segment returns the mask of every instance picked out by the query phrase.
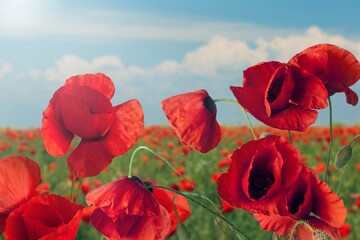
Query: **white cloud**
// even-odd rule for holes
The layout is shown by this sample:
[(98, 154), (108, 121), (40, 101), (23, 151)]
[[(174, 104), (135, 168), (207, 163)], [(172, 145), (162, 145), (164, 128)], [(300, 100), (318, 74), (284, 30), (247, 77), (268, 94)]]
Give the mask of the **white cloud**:
[[(331, 43), (344, 48), (352, 52), (360, 59), (360, 41), (353, 41), (340, 36), (335, 36), (327, 34), (317, 27), (309, 27), (303, 34), (291, 35), (284, 37), (278, 37), (268, 40), (261, 38), (255, 41), (255, 45), (239, 40), (231, 40), (225, 37), (216, 36), (212, 38), (204, 45), (185, 54), (182, 60), (178, 61), (169, 59), (162, 62), (149, 68), (145, 68), (138, 66), (128, 66), (122, 62), (119, 56), (101, 56), (88, 60), (82, 58), (74, 55), (65, 55), (55, 63), (55, 66), (45, 69), (42, 75), (46, 80), (53, 81), (63, 81), (73, 75), (91, 72), (103, 72), (109, 75), (116, 81), (124, 83), (135, 79), (142, 81), (176, 75), (184, 77), (189, 76), (198, 76), (210, 79), (220, 79), (225, 75), (232, 75), (239, 79), (244, 69), (259, 62), (273, 60), (286, 62), (294, 55), (304, 49), (318, 43)], [(28, 73), (30, 77), (39, 76), (39, 70), (33, 70)]]
[(6, 75), (12, 73), (13, 71), (12, 65), (10, 63), (6, 63), (1, 66), (0, 67), (0, 79)]
[(267, 54), (266, 49), (260, 48), (251, 49), (247, 43), (240, 41), (235, 41), (222, 37), (213, 37), (208, 44), (205, 45), (190, 53), (186, 54), (183, 64), (185, 69), (192, 73), (204, 76), (215, 77), (218, 75), (218, 70), (225, 66), (228, 69), (239, 70), (245, 65), (252, 65), (267, 58)]
[(313, 26), (307, 29), (304, 34), (291, 35), (284, 37), (276, 37), (270, 40), (260, 39), (256, 41), (257, 46), (264, 49), (272, 55), (276, 60), (286, 62), (294, 55), (299, 52), (313, 45), (324, 43), (329, 43), (334, 44), (350, 51), (360, 60), (360, 41), (354, 41), (347, 39), (340, 35), (330, 35), (321, 30), (319, 27)]

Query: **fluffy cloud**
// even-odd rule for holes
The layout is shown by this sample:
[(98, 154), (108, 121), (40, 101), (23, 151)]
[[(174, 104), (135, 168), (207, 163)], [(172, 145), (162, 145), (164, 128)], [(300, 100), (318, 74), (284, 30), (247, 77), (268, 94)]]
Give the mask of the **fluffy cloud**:
[(0, 79), (6, 75), (12, 73), (13, 71), (12, 65), (8, 63), (6, 63), (1, 66), (0, 67)]
[[(151, 79), (162, 78), (175, 75), (184, 77), (189, 76), (195, 76), (204, 77), (210, 79), (220, 79), (224, 76), (240, 76), (243, 70), (252, 65), (262, 61), (276, 60), (285, 62), (298, 52), (310, 46), (320, 43), (331, 43), (340, 46), (353, 52), (355, 56), (360, 57), (360, 42), (348, 40), (341, 36), (327, 34), (317, 27), (310, 27), (301, 35), (292, 35), (285, 37), (278, 37), (268, 40), (260, 38), (255, 41), (255, 44), (237, 40), (231, 40), (227, 38), (218, 36), (213, 37), (207, 43), (192, 51), (185, 54), (182, 60), (178, 61), (168, 59), (150, 68), (144, 68), (137, 66), (126, 66), (118, 56), (101, 56), (91, 60), (87, 60), (75, 55), (66, 55), (57, 61), (54, 66), (43, 71), (43, 76), (46, 80), (53, 81), (63, 81), (72, 75), (90, 72), (103, 72), (111, 76), (118, 81), (124, 83), (134, 79), (141, 79), (146, 80)], [(32, 76), (39, 76), (38, 71), (31, 71)], [(6, 65), (2, 68), (6, 71), (10, 67)]]

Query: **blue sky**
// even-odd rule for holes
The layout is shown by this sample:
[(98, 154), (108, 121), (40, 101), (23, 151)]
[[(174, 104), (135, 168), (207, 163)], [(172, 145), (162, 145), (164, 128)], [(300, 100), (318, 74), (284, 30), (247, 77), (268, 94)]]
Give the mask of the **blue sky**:
[[(0, 127), (37, 127), (41, 125), (42, 113), (55, 90), (64, 84), (65, 80), (73, 75), (92, 72), (102, 72), (112, 78), (117, 89), (111, 103), (115, 105), (133, 98), (138, 98), (143, 106), (146, 124), (165, 124), (166, 120), (161, 110), (161, 100), (172, 95), (205, 88), (213, 98), (233, 98), (228, 86), (242, 84), (242, 71), (254, 64), (263, 61), (276, 60), (285, 62), (296, 53), (312, 45), (320, 43), (332, 43), (349, 50), (360, 60), (360, 30), (357, 17), (360, 4), (355, 1), (218, 1), (172, 1), (166, 0), (92, 1), (0, 0)], [(337, 94), (332, 97), (334, 108), (334, 121), (351, 124), (360, 123), (359, 105), (355, 107), (345, 104), (344, 94)], [(222, 124), (245, 124), (244, 118), (237, 106), (226, 103), (218, 103), (218, 118)], [(328, 124), (328, 109), (321, 110), (316, 124)], [(351, 88), (360, 95), (360, 84), (358, 83)]]

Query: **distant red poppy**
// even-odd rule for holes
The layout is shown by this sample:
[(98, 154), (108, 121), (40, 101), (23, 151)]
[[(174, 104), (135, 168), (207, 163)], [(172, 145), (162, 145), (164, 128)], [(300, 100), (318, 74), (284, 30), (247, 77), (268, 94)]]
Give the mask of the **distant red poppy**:
[(31, 160), (26, 157), (22, 156), (8, 156), (0, 160), (0, 236), (3, 232), (5, 227), (5, 221), (9, 213), (21, 204), (25, 202), (37, 193), (36, 192), (37, 187), (41, 180), (40, 169), (38, 165), (35, 161)]
[(218, 192), (221, 198), (233, 206), (238, 207), (253, 212), (261, 212), (263, 213), (276, 212), (283, 196), (285, 191), (296, 181), (298, 174), (302, 168), (299, 151), (283, 137), (273, 135), (259, 140), (249, 141), (233, 152), (232, 159), (228, 172), (221, 175), (218, 180)]
[(64, 239), (75, 239), (76, 234), (82, 217), (82, 210), (83, 206), (72, 203), (63, 197), (56, 195), (47, 195), (46, 197), (38, 196), (34, 197), (11, 212), (6, 222), (5, 235), (5, 239), (23, 240), (24, 239), (55, 239), (59, 240)]
[(42, 135), (45, 147), (48, 153), (55, 156), (62, 156), (66, 154), (75, 135), (81, 138), (81, 142), (69, 156), (67, 160), (69, 169), (78, 177), (88, 177), (97, 175), (107, 166), (111, 163), (112, 159), (125, 153), (133, 146), (141, 135), (144, 127), (143, 116), (143, 112), (140, 103), (136, 100), (132, 100), (113, 107), (110, 101), (114, 93), (114, 85), (110, 78), (102, 74), (87, 74), (75, 76), (68, 79), (63, 87), (59, 88), (54, 94), (43, 114), (42, 125)]
[(340, 232), (341, 237), (344, 238), (345, 238), (350, 234), (351, 230), (351, 224), (349, 223), (344, 223), (340, 228), (339, 230)]
[[(168, 233), (167, 236), (169, 236), (174, 233), (179, 223), (176, 217), (176, 215), (177, 214), (179, 218), (180, 222), (184, 222), (191, 214), (192, 213), (189, 206), (188, 202), (186, 198), (180, 195), (176, 195), (176, 197), (174, 192), (158, 188), (153, 188), (150, 190), (153, 196), (155, 197), (159, 204), (163, 206), (169, 213), (171, 221), (171, 225)], [(158, 185), (156, 182), (152, 181), (146, 181), (145, 183), (149, 182), (150, 184), (154, 185)], [(175, 213), (175, 212), (174, 206), (176, 207), (176, 214)], [(173, 199), (174, 199), (174, 205), (173, 207)]]
[(351, 86), (357, 82), (360, 78), (360, 63), (352, 53), (335, 45), (329, 44), (319, 44), (310, 47), (297, 54), (289, 60), (289, 64), (296, 65), (304, 69), (322, 80), (328, 92), (328, 95), (331, 96), (337, 92), (345, 92), (347, 103), (354, 105), (356, 105), (358, 101), (358, 97), (356, 93), (349, 88)]
[(295, 66), (273, 61), (274, 62), (264, 62), (251, 67), (244, 71), (243, 87), (239, 87), (231, 86), (230, 88), (239, 103), (256, 118), (269, 126), (280, 129), (300, 131), (306, 130), (308, 126), (315, 122), (318, 114), (314, 109), (321, 109), (327, 107), (327, 91), (320, 79)]
[[(304, 168), (302, 172), (299, 174), (297, 179), (288, 190), (282, 199), (284, 204), (279, 207), (278, 213), (272, 214), (260, 214), (255, 213), (254, 216), (259, 222), (262, 229), (275, 232), (280, 235), (284, 236), (288, 236), (294, 224), (300, 219), (305, 220), (311, 225), (319, 223), (321, 226), (321, 230), (327, 229), (327, 232), (331, 232), (335, 235), (339, 234), (337, 229), (341, 227), (345, 221), (346, 217), (346, 209), (342, 199), (333, 192), (326, 183), (322, 181), (308, 168)], [(304, 229), (298, 232), (301, 235), (311, 235), (310, 231)], [(317, 216), (319, 218), (311, 217), (311, 213)], [(299, 238), (302, 239), (312, 239), (310, 238)]]
[(162, 101), (162, 107), (169, 122), (175, 130), (176, 133), (183, 143), (202, 153), (206, 153), (216, 147), (219, 143), (221, 139), (221, 129), (216, 119), (217, 109), (214, 101), (205, 90), (199, 90), (194, 92), (186, 93), (170, 97)]
[(96, 207), (90, 218), (92, 225), (106, 237), (114, 239), (164, 239), (169, 231), (170, 225), (170, 217), (168, 211), (162, 205), (161, 206), (139, 178), (133, 176), (132, 178), (123, 177), (116, 181), (105, 184), (87, 194), (86, 199), (87, 205)]

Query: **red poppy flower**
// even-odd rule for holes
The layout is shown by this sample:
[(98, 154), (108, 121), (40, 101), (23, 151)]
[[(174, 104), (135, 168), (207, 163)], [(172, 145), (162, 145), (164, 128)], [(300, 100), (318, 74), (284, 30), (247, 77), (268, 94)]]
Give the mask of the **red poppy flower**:
[(197, 91), (173, 96), (162, 101), (162, 107), (169, 122), (175, 130), (176, 133), (183, 143), (202, 153), (206, 153), (214, 148), (219, 144), (221, 137), (221, 129), (216, 119), (217, 109), (213, 100), (205, 90), (199, 90)]
[(75, 239), (76, 234), (82, 217), (82, 206), (70, 202), (63, 197), (56, 195), (47, 195), (46, 197), (38, 196), (34, 197), (11, 212), (6, 222), (5, 235), (5, 239), (23, 240), (26, 239), (32, 240), (39, 239)]
[(328, 95), (331, 96), (337, 92), (345, 92), (347, 103), (354, 105), (356, 105), (358, 101), (358, 97), (356, 93), (349, 88), (351, 86), (357, 82), (360, 78), (360, 63), (352, 53), (335, 45), (329, 44), (320, 44), (310, 47), (299, 53), (289, 60), (289, 64), (296, 65), (306, 70), (322, 80), (328, 92)]
[(56, 91), (43, 114), (42, 127), (42, 135), (45, 147), (48, 153), (55, 156), (62, 156), (66, 154), (75, 135), (81, 138), (81, 142), (69, 156), (67, 160), (69, 169), (78, 177), (88, 177), (97, 175), (107, 166), (111, 163), (112, 159), (125, 153), (134, 145), (142, 133), (144, 124), (143, 119), (143, 112), (140, 103), (136, 100), (132, 100), (113, 107), (110, 101), (114, 93), (114, 86), (110, 78), (102, 74), (88, 74), (75, 76), (68, 79), (63, 87), (60, 88)]
[(105, 184), (87, 194), (86, 201), (89, 206), (95, 206), (95, 209), (90, 218), (92, 225), (100, 232), (108, 238), (117, 239), (146, 239), (164, 239), (169, 231), (170, 223), (170, 219), (168, 211), (162, 206), (161, 206), (139, 178), (135, 177), (123, 177), (116, 181)]
[[(308, 168), (304, 167), (302, 172), (299, 174), (297, 179), (288, 190), (286, 194), (282, 199), (284, 204), (279, 207), (279, 212), (275, 214), (259, 214), (255, 213), (254, 216), (260, 223), (260, 227), (265, 230), (273, 231), (282, 236), (288, 236), (294, 224), (299, 220), (306, 220), (310, 225), (314, 224), (316, 229), (316, 224), (318, 223), (322, 226), (320, 230), (328, 229), (335, 234), (338, 233), (337, 229), (341, 227), (345, 221), (346, 217), (346, 209), (342, 199), (333, 192), (325, 182), (319, 180), (319, 178)], [(299, 234), (304, 236), (312, 233), (309, 231), (301, 230)], [(311, 213), (317, 216), (319, 218), (311, 217)], [(300, 238), (303, 239), (311, 239), (309, 238)]]
[(243, 87), (239, 87), (231, 86), (230, 88), (239, 103), (256, 118), (269, 126), (280, 129), (300, 131), (306, 130), (308, 126), (315, 122), (318, 114), (314, 109), (321, 109), (327, 107), (327, 92), (321, 80), (316, 77), (297, 67), (278, 62), (266, 62), (258, 64), (249, 68), (244, 71)]
[[(184, 222), (191, 214), (191, 211), (188, 202), (186, 198), (180, 195), (175, 195), (175, 193), (171, 191), (158, 188), (152, 188), (150, 191), (155, 198), (158, 202), (161, 205), (167, 210), (170, 216), (171, 224), (169, 231), (167, 235), (168, 236), (169, 236), (174, 233), (179, 223), (176, 217), (176, 213), (178, 215), (180, 222)], [(146, 181), (145, 184), (149, 183), (153, 185), (158, 185), (156, 182), (152, 181)], [(173, 204), (173, 198), (174, 200), (174, 207)], [(176, 208), (176, 212), (175, 214), (175, 210)]]
[(277, 212), (278, 206), (283, 196), (283, 192), (291, 186), (296, 180), (298, 174), (302, 168), (299, 151), (283, 137), (273, 135), (259, 140), (250, 141), (234, 151), (231, 157), (232, 159), (228, 172), (221, 175), (218, 180), (218, 190), (220, 197), (233, 206), (245, 209), (251, 212), (260, 212), (264, 213), (273, 212)]
[(3, 232), (5, 227), (5, 221), (9, 213), (14, 209), (32, 197), (36, 192), (37, 187), (41, 180), (40, 171), (38, 164), (34, 161), (22, 156), (9, 156), (0, 160), (0, 236)]

